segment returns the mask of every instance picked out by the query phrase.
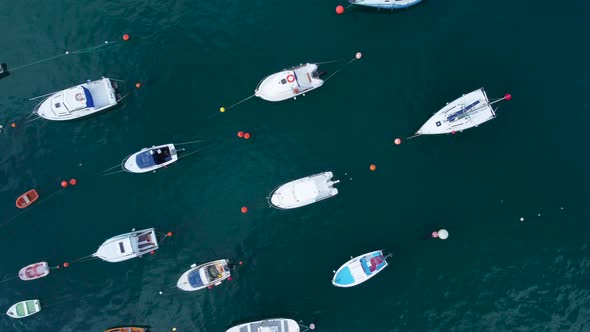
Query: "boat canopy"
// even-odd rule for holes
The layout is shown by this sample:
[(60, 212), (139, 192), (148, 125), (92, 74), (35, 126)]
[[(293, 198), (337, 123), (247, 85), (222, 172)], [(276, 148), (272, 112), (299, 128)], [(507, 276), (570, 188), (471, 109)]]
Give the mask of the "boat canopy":
[(361, 265), (365, 273), (368, 275), (372, 274), (375, 271), (381, 269), (384, 265), (385, 267), (386, 262), (381, 254), (378, 254), (374, 255), (369, 255), (362, 258), (361, 259)]
[(199, 287), (204, 286), (204, 284), (200, 276), (200, 269), (195, 269), (189, 273), (188, 278), (189, 284), (193, 287)]
[(136, 162), (139, 168), (146, 168), (162, 164), (171, 160), (172, 158), (169, 147), (162, 147), (155, 149), (150, 149), (141, 153), (136, 156)]
[(78, 86), (73, 88), (69, 89), (64, 92), (64, 103), (68, 110), (73, 111), (81, 109), (90, 107), (94, 107), (94, 101), (91, 93), (86, 87), (82, 86)]

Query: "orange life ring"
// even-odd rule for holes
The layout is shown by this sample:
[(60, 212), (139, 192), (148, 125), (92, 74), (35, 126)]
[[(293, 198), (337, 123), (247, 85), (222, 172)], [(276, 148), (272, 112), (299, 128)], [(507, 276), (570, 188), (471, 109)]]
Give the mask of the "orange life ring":
[(286, 78), (289, 83), (291, 83), (295, 81), (295, 76), (292, 74), (288, 74)]

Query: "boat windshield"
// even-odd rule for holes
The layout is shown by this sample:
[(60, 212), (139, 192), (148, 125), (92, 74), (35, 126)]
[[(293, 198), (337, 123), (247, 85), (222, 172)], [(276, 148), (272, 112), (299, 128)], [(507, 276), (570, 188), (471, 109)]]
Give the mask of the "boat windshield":
[(198, 269), (191, 271), (188, 276), (188, 280), (190, 285), (193, 287), (200, 287), (204, 285), (203, 281), (202, 281), (200, 276), (199, 269)]

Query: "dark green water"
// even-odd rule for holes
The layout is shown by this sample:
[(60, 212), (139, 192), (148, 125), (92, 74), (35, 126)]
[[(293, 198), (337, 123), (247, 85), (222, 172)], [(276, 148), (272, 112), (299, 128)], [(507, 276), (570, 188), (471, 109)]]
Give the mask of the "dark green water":
[[(44, 260), (56, 265), (93, 253), (106, 238), (137, 228), (154, 227), (175, 233), (154, 256), (114, 264), (98, 261), (76, 264), (33, 282), (14, 280), (2, 283), (1, 311), (20, 300), (39, 298), (45, 307), (39, 314), (23, 320), (0, 318), (0, 331), (100, 331), (118, 324), (152, 325), (155, 331), (221, 331), (238, 322), (281, 316), (318, 324), (317, 331), (580, 331), (590, 330), (589, 235), (587, 199), (589, 184), (586, 133), (590, 127), (588, 94), (590, 73), (587, 14), (590, 4), (581, 1), (559, 4), (547, 1), (426, 1), (411, 9), (393, 13), (353, 8), (340, 17), (333, 12), (338, 1), (124, 1), (0, 2), (2, 26), (2, 60), (14, 67), (69, 50), (85, 48), (129, 33), (132, 38), (91, 54), (73, 55), (17, 71), (0, 82), (1, 123), (18, 122), (17, 129), (6, 128), (0, 137), (0, 215), (3, 219), (0, 272), (4, 279), (15, 275), (24, 265)], [(104, 75), (144, 83), (116, 110), (80, 121), (57, 123), (40, 120), (24, 125), (22, 121), (36, 104), (26, 99)], [(262, 77), (301, 62), (351, 58), (357, 50), (365, 54), (319, 89), (295, 101), (269, 103), (255, 98), (221, 115), (217, 110), (251, 94)], [(452, 136), (423, 137), (392, 147), (392, 139), (411, 135), (431, 114), (455, 98), (483, 86), (492, 98), (510, 92), (514, 99), (501, 105), (498, 118), (476, 129)], [(265, 197), (277, 184), (329, 169), (342, 180), (338, 197), (304, 208), (285, 212), (268, 208)], [(129, 154), (146, 146), (204, 138), (205, 149), (156, 174), (95, 176)], [(190, 293), (168, 289), (191, 264), (226, 257), (245, 261), (232, 280), (212, 290)], [(389, 268), (372, 280), (351, 290), (331, 286), (332, 271), (353, 256), (380, 248), (395, 252)], [(45, 197), (59, 189), (58, 182), (75, 176), (80, 184), (62, 191), (16, 218), (15, 197), (34, 187)], [(430, 231), (445, 227), (451, 234), (447, 241), (428, 239)], [(234, 136), (239, 129), (254, 134), (248, 142)], [(240, 214), (240, 206), (249, 206), (247, 215)]]

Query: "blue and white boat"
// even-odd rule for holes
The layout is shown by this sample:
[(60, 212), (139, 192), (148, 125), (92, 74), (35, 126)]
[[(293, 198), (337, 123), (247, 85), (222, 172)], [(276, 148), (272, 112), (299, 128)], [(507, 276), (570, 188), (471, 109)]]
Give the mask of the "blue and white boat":
[(129, 156), (123, 160), (122, 165), (123, 170), (133, 173), (144, 173), (154, 171), (177, 161), (178, 157), (177, 150), (173, 144), (165, 144), (158, 146), (154, 146), (150, 148), (145, 148)]
[(496, 117), (496, 113), (492, 105), (497, 102), (504, 100), (509, 100), (512, 98), (510, 94), (505, 94), (503, 98), (500, 98), (490, 102), (483, 87), (470, 93), (464, 95), (449, 103), (435, 114), (417, 131), (413, 137), (422, 135), (445, 134), (459, 132), (471, 128), (476, 127)]
[(203, 264), (198, 266), (194, 264), (191, 265), (191, 269), (182, 274), (177, 283), (178, 288), (185, 291), (195, 291), (210, 287), (217, 286), (221, 284), (223, 280), (230, 278), (231, 276), (229, 264), (229, 260), (225, 259), (221, 259)]
[(51, 94), (34, 108), (33, 113), (40, 117), (48, 120), (61, 121), (77, 119), (83, 117), (102, 111), (115, 106), (120, 101), (127, 96), (119, 95), (119, 88), (116, 81), (108, 78), (102, 78), (102, 79), (91, 81)]
[(391, 255), (384, 256), (382, 250), (377, 250), (351, 259), (339, 268), (335, 273), (332, 282), (333, 285), (337, 287), (352, 287), (362, 283), (373, 277), (389, 265), (386, 259)]
[(401, 9), (409, 7), (418, 4), (423, 0), (349, 0), (350, 4), (360, 5), (370, 7), (385, 9)]

